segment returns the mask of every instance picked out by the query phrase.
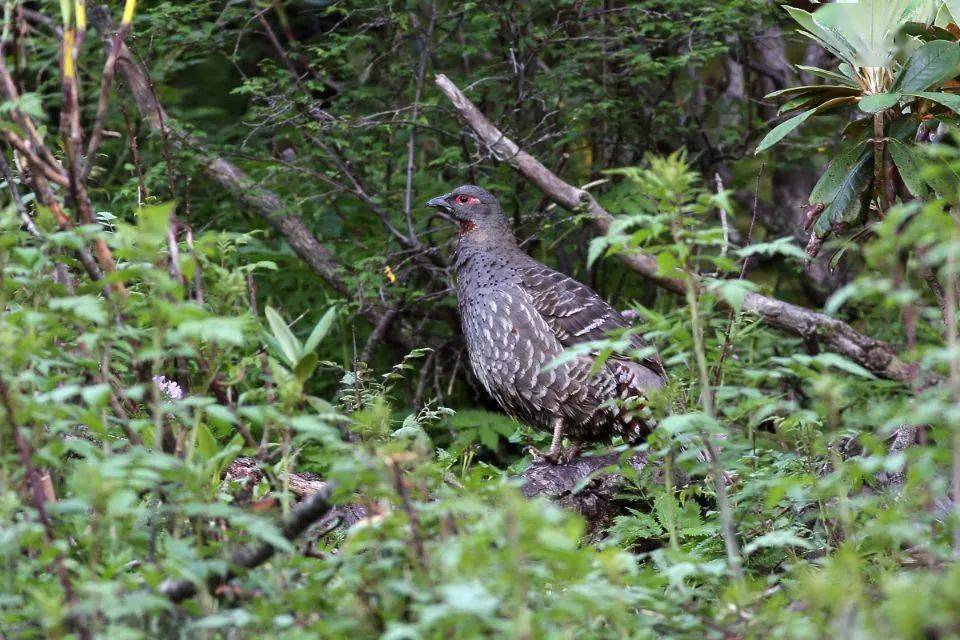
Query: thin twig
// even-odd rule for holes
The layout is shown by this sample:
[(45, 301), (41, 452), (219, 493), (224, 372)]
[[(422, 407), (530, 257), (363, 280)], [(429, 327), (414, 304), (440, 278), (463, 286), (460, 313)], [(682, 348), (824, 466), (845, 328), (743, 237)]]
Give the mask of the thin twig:
[(88, 177), (93, 167), (95, 155), (102, 141), (103, 130), (106, 120), (110, 90), (115, 73), (120, 49), (119, 44), (123, 39), (129, 27), (127, 23), (122, 23), (120, 28), (114, 36), (112, 45), (108, 49), (108, 53), (102, 74), (97, 110), (93, 127), (87, 148), (84, 170), (84, 177)]
[(40, 233), (33, 220), (22, 201), (17, 185), (14, 181), (11, 171), (4, 154), (0, 153), (0, 169), (10, 191), (15, 206), (27, 231), (34, 237), (40, 237)]

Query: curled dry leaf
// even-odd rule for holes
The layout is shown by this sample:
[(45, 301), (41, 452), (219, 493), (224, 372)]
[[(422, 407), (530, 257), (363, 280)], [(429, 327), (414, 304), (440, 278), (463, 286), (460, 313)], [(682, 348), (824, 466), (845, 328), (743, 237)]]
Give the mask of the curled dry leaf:
[(804, 207), (804, 230), (809, 232), (811, 228), (825, 209), (826, 205), (822, 203), (818, 203), (816, 204), (809, 204)]

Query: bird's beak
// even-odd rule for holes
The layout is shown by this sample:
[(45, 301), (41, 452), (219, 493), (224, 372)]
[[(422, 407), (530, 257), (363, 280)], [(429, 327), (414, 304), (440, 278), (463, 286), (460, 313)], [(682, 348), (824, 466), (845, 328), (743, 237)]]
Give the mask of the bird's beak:
[(452, 208), (446, 200), (446, 198), (451, 194), (446, 194), (433, 198), (426, 202), (426, 206), (433, 207), (445, 212), (451, 212)]

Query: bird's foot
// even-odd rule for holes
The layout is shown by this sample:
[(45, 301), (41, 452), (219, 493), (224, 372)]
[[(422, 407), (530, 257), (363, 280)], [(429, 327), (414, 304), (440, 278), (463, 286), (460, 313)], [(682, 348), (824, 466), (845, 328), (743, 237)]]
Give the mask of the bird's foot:
[(530, 445), (525, 448), (525, 452), (531, 455), (534, 464), (542, 464), (547, 463), (555, 466), (558, 463), (560, 451), (555, 451), (551, 450), (545, 453), (536, 447)]
[(531, 445), (524, 450), (531, 455), (535, 464), (539, 464), (548, 463), (552, 465), (567, 464), (580, 455), (582, 449), (580, 445), (574, 445), (566, 449), (560, 447), (552, 448), (545, 453)]

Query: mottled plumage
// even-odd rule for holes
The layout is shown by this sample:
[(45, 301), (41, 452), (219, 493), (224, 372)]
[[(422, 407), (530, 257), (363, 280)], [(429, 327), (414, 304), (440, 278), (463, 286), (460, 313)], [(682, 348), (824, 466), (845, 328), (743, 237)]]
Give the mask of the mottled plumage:
[[(564, 360), (557, 367), (547, 367), (570, 346), (603, 338), (628, 326), (621, 315), (587, 286), (532, 259), (519, 248), (511, 229), (495, 198), (482, 188), (467, 185), (427, 203), (447, 211), (460, 223), (460, 237), (456, 253), (457, 295), (463, 330), (472, 368), (480, 382), (511, 416), (532, 426), (554, 432), (551, 458), (558, 453), (561, 433), (577, 443), (609, 440), (616, 434), (632, 439), (647, 435), (650, 424), (638, 415), (645, 390), (661, 388), (666, 378), (662, 363), (655, 354), (640, 363), (612, 356), (591, 376), (595, 353)], [(639, 337), (630, 338), (637, 349), (646, 346)]]

